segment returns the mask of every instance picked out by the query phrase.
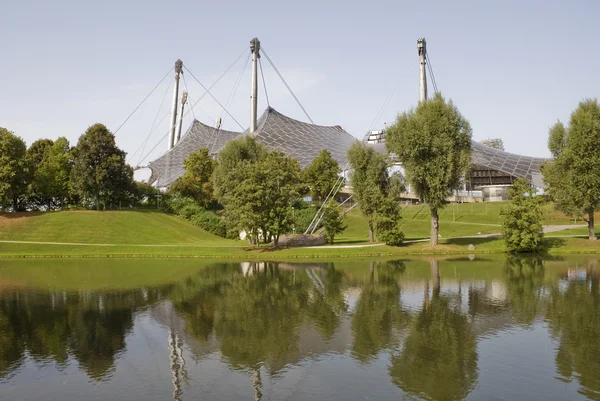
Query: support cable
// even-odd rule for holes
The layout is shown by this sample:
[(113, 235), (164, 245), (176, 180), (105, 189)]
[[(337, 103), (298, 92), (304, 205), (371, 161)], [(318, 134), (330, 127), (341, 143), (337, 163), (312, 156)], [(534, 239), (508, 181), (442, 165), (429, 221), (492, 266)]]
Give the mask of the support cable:
[(288, 90), (295, 100), (306, 116), (313, 125), (315, 123), (314, 122), (309, 115), (306, 110), (302, 105), (299, 100), (281, 74), (274, 64), (271, 59), (266, 52), (264, 47), (261, 46), (262, 54), (264, 54), (268, 61), (271, 65)]
[(430, 58), (428, 53), (427, 51), (426, 56), (428, 69), (430, 74), (431, 78), (435, 93), (439, 93), (439, 92), (435, 78), (432, 67)]
[(411, 62), (407, 62), (400, 75), (397, 81), (386, 98), (385, 98), (384, 102), (371, 123), (367, 132), (365, 138), (368, 136), (370, 131), (373, 130), (378, 123), (381, 117), (389, 105), (391, 101), (396, 93), (403, 79), (407, 72)]
[(173, 70), (173, 67), (169, 69), (169, 70), (153, 89), (148, 94), (142, 101), (129, 115), (114, 132), (113, 134), (117, 135), (116, 134), (135, 113), (145, 102), (160, 85), (167, 77)]
[[(247, 51), (245, 48), (244, 50), (229, 66), (212, 84), (208, 89), (212, 89), (231, 69)], [(164, 134), (154, 146), (141, 160), (145, 160), (160, 144), (169, 135), (170, 129)], [(193, 105), (185, 112), (184, 116), (188, 114), (206, 95), (208, 91), (205, 91)], [(169, 114), (169, 112), (163, 116), (154, 130), (156, 130), (160, 124)]]
[[(138, 166), (141, 162), (141, 156), (142, 156), (144, 152), (148, 142), (153, 132), (157, 122), (160, 111), (161, 111), (169, 90), (171, 86), (167, 85), (167, 87), (163, 96), (163, 98), (158, 109), (152, 125), (147, 136), (142, 145), (141, 151), (140, 154), (140, 159), (137, 164)], [(133, 159), (133, 154), (130, 158), (130, 161), (132, 157)], [(138, 150), (139, 152), (139, 147)]]
[[(248, 57), (246, 61), (242, 67), (234, 83), (234, 85), (225, 105), (225, 108), (228, 109), (232, 106), (233, 102), (239, 87), (245, 70), (252, 55), (248, 55)], [(219, 126), (217, 130), (212, 134), (207, 143), (207, 149), (210, 145), (209, 152), (211, 155), (217, 143), (221, 132), (221, 128), (224, 120), (224, 108), (221, 113)]]
[(212, 99), (229, 115), (240, 128), (241, 128), (243, 132), (245, 129), (225, 108), (212, 94), (209, 89), (204, 86), (192, 72), (184, 65), (184, 69), (195, 79)]
[(267, 90), (266, 83), (262, 66), (261, 59), (259, 58), (258, 60), (261, 73), (262, 80), (265, 94), (266, 101), (269, 108), (270, 108), (270, 104)]

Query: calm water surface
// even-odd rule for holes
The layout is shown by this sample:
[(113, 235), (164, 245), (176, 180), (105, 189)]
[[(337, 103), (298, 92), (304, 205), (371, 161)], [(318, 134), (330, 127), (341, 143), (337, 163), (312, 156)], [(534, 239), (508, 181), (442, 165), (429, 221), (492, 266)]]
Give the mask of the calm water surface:
[(193, 261), (134, 260), (0, 261), (0, 400), (238, 400), (465, 400), (600, 400), (600, 302), (598, 261), (594, 256), (559, 259), (484, 257), (444, 260), (343, 261), (331, 263), (213, 263)]

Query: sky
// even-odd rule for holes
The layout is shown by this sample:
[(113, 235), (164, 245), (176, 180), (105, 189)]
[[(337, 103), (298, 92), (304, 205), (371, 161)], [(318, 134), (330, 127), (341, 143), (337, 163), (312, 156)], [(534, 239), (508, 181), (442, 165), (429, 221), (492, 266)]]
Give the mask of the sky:
[[(548, 129), (557, 119), (568, 122), (570, 114), (581, 100), (600, 96), (600, 23), (600, 2), (594, 0), (450, 1), (262, 1), (86, 1), (16, 1), (0, 0), (0, 127), (8, 128), (30, 144), (37, 139), (67, 137), (73, 145), (88, 126), (100, 121), (114, 132), (160, 81), (164, 80), (116, 134), (117, 145), (126, 151), (131, 165), (144, 165), (167, 150), (168, 117), (157, 124), (169, 112), (174, 78), (172, 66), (179, 57), (187, 68), (182, 85), (194, 103), (205, 92), (191, 74), (208, 87), (237, 59), (211, 92), (221, 105), (226, 105), (231, 119), (211, 97), (206, 95), (184, 119), (184, 131), (194, 117), (211, 126), (222, 116), (224, 129), (240, 130), (248, 127), (250, 119), (250, 39), (258, 36), (264, 49), (316, 124), (339, 125), (360, 139), (370, 129), (382, 128), (399, 114), (417, 105), (419, 94), (417, 39), (424, 36), (437, 85), (443, 96), (452, 100), (473, 127), (473, 139), (502, 138), (507, 151), (532, 156), (550, 156), (546, 146)], [(263, 56), (264, 81), (271, 107), (293, 118), (309, 121)], [(262, 80), (259, 95), (259, 116), (267, 106)], [(388, 106), (378, 120), (374, 119), (392, 92)]]

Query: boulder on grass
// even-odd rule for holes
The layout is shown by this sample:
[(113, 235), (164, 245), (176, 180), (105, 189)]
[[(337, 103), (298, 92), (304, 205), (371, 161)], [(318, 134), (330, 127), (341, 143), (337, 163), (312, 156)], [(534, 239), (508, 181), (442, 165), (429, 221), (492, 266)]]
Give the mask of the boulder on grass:
[(327, 242), (326, 238), (322, 235), (316, 234), (296, 234), (292, 235), (281, 235), (279, 239), (279, 247), (299, 247), (316, 246), (325, 245)]

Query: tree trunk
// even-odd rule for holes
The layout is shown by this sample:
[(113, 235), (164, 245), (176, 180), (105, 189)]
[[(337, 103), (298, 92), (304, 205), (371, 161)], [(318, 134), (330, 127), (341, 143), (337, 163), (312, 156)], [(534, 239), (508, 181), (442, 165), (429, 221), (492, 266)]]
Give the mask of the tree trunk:
[(438, 241), (439, 221), (438, 210), (432, 207), (431, 212), (431, 223), (430, 244), (433, 246), (438, 245)]
[(273, 238), (274, 248), (278, 248), (279, 240), (279, 235), (277, 234), (273, 236)]
[(99, 195), (96, 195), (96, 210), (99, 211), (100, 209), (99, 199)]
[(439, 295), (440, 291), (440, 286), (439, 265), (439, 261), (434, 258), (430, 258), (430, 263), (432, 279), (433, 292), (432, 296), (435, 297)]
[(374, 232), (373, 225), (371, 221), (369, 221), (369, 242), (374, 242)]
[(588, 228), (588, 232), (589, 240), (596, 240), (597, 238), (595, 234), (594, 217), (594, 210), (589, 211)]
[(12, 201), (13, 211), (13, 212), (17, 212), (18, 210), (18, 202), (17, 197), (13, 197)]

